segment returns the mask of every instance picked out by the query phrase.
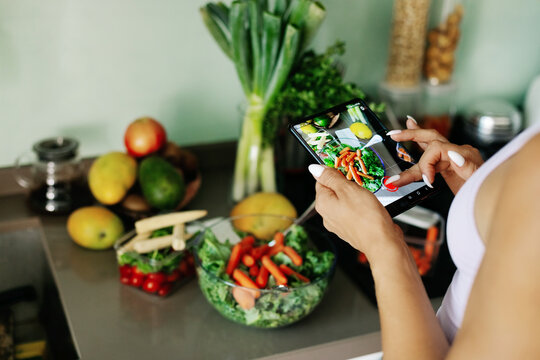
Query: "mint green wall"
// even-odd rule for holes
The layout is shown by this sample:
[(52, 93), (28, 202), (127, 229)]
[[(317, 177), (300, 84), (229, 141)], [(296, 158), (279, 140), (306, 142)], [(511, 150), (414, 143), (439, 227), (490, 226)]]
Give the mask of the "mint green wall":
[[(48, 136), (67, 135), (81, 139), (83, 156), (95, 155), (114, 149), (123, 149), (122, 138), (124, 129), (131, 120), (144, 115), (154, 116), (164, 124), (171, 138), (181, 144), (207, 143), (235, 139), (239, 131), (239, 107), (242, 103), (242, 94), (232, 66), (208, 35), (199, 18), (198, 7), (206, 1), (196, 0), (122, 0), (100, 1), (78, 0), (0, 0), (0, 107), (2, 114), (0, 122), (0, 166), (9, 166), (17, 155), (27, 149), (37, 140)], [(459, 102), (462, 106), (473, 98), (487, 95), (503, 96), (519, 104), (533, 75), (540, 73), (540, 0), (468, 0), (457, 72), (460, 89)], [(388, 0), (327, 0), (328, 18), (317, 38), (316, 47), (321, 49), (339, 39), (347, 41), (348, 51), (344, 59), (347, 66), (347, 79), (355, 81), (373, 94), (378, 83), (384, 76), (391, 19), (392, 2)]]

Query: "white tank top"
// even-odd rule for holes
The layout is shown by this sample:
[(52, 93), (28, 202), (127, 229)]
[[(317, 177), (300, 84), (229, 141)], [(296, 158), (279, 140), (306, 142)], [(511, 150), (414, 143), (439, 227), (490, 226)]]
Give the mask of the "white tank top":
[(457, 331), (461, 325), (471, 289), (483, 257), (485, 248), (476, 226), (474, 212), (476, 196), (480, 187), (489, 174), (502, 163), (521, 149), (524, 144), (535, 135), (540, 132), (540, 124), (536, 124), (520, 134), (495, 154), (476, 171), (465, 183), (459, 191), (453, 201), (449, 212), (447, 224), (447, 238), (449, 251), (457, 269), (437, 313), (439, 321), (449, 342), (452, 343)]

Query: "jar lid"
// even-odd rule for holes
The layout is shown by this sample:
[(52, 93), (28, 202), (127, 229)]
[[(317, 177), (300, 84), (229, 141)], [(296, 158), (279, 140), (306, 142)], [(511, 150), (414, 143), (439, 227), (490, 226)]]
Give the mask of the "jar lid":
[(511, 139), (521, 130), (522, 124), (522, 118), (520, 112), (511, 104), (505, 101), (499, 100), (491, 100), (486, 100), (478, 101), (468, 108), (465, 118), (466, 129), (470, 134), (474, 136), (479, 140), (488, 143), (498, 141), (507, 141)]
[(78, 141), (72, 138), (60, 137), (51, 138), (40, 141), (38, 143), (34, 144), (33, 149), (36, 153), (40, 161), (60, 161), (72, 159), (76, 156), (79, 143)]

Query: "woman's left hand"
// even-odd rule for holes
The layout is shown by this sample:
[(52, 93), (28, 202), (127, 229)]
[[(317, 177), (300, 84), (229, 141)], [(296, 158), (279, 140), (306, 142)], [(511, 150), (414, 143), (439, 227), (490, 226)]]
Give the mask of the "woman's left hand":
[(397, 243), (397, 240), (402, 239), (402, 233), (398, 226), (394, 224), (388, 212), (371, 192), (346, 179), (338, 170), (319, 165), (310, 165), (309, 170), (317, 181), (316, 188), (316, 209), (323, 218), (325, 227), (355, 248), (365, 253), (368, 259), (381, 248), (388, 246), (388, 242)]

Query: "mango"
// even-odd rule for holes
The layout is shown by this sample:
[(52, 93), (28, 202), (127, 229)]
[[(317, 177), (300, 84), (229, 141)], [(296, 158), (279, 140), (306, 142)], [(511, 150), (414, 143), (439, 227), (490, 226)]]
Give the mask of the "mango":
[[(297, 217), (296, 210), (290, 201), (284, 196), (278, 193), (261, 192), (251, 195), (240, 202), (231, 210), (230, 217), (240, 217), (237, 219), (233, 220), (233, 226), (238, 230), (250, 233), (259, 239), (270, 240), (277, 231), (282, 231), (292, 224), (291, 218), (293, 219)], [(270, 215), (280, 215), (278, 216), (256, 216), (261, 214)]]
[(122, 152), (111, 152), (97, 158), (93, 163), (89, 171), (88, 177), (88, 181), (90, 189), (95, 198), (101, 203), (107, 205), (112, 205), (118, 203), (124, 198), (128, 191), (134, 184), (136, 180), (137, 170), (137, 164), (134, 158)]
[(124, 227), (122, 222), (119, 217), (109, 210), (105, 208), (97, 206), (90, 206), (76, 209), (69, 217), (67, 223), (67, 229), (70, 236), (74, 242), (83, 247), (95, 250), (100, 250), (112, 247), (115, 242), (124, 232)]

